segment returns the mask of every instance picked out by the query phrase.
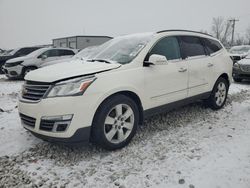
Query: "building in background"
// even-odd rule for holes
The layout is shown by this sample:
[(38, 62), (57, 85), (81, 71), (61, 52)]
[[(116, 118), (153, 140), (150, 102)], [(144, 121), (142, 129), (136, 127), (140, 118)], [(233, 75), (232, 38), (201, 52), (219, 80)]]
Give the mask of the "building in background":
[(106, 36), (71, 36), (73, 37), (69, 37), (53, 39), (53, 46), (56, 47), (66, 47), (76, 49), (83, 49), (90, 46), (96, 46), (100, 45), (109, 40), (113, 38), (112, 37)]

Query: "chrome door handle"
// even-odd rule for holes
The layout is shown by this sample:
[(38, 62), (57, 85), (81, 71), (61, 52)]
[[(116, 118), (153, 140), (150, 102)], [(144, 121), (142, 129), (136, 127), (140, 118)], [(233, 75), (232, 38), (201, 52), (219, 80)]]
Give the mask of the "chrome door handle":
[(213, 67), (214, 65), (212, 63), (208, 63), (208, 67)]
[(179, 72), (183, 72), (182, 73), (187, 71), (187, 69), (185, 68), (181, 68), (180, 67)]

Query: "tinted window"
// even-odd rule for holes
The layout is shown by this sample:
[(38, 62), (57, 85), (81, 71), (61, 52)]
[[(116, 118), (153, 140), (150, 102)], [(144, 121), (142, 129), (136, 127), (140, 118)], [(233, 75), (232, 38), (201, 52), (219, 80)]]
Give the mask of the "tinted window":
[(222, 50), (222, 47), (219, 42), (211, 39), (203, 39), (204, 43), (206, 47), (206, 49), (210, 55), (211, 54), (214, 53), (220, 50), (221, 48)]
[(75, 53), (73, 51), (69, 50), (59, 50), (59, 56), (64, 56), (75, 55)]
[(188, 36), (183, 36), (179, 37), (181, 38), (181, 44), (183, 52), (185, 57), (191, 57), (196, 56), (205, 55), (205, 51), (204, 47), (201, 42), (201, 41), (198, 37)]
[(148, 60), (149, 56), (154, 54), (161, 55), (165, 56), (167, 59), (168, 60), (180, 59), (181, 57), (180, 53), (180, 49), (178, 41), (176, 37), (168, 37), (161, 39), (153, 48), (148, 55), (146, 59)]
[(57, 54), (59, 54), (57, 49), (53, 49), (49, 50), (43, 53), (43, 54), (40, 56), (45, 55), (48, 57), (54, 57), (59, 55)]
[(15, 55), (19, 56), (23, 56), (27, 55), (36, 50), (40, 48), (21, 48), (21, 49), (17, 51)]

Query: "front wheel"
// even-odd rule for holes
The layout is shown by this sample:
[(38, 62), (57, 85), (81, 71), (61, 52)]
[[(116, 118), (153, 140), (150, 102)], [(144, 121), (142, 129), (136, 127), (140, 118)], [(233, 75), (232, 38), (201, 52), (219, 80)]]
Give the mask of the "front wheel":
[(92, 130), (92, 141), (102, 147), (106, 149), (111, 150), (119, 149), (127, 145), (131, 140), (135, 134), (139, 121), (139, 111), (136, 103), (130, 98), (124, 95), (116, 95), (104, 101), (98, 109), (94, 118)]
[(215, 110), (221, 109), (225, 104), (227, 98), (229, 86), (229, 84), (227, 80), (221, 77), (221, 78), (218, 79), (215, 84), (211, 94), (209, 98), (205, 101), (207, 105), (211, 108)]

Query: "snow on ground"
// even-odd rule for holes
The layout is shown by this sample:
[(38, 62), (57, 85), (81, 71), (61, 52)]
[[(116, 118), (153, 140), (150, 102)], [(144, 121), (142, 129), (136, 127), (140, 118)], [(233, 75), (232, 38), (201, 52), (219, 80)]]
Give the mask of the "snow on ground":
[(130, 145), (116, 152), (106, 151), (92, 145), (84, 146), (68, 147), (47, 143), (35, 138), (21, 127), (16, 107), (17, 97), (22, 81), (9, 81), (0, 76), (0, 107), (6, 112), (0, 112), (0, 187), (30, 187), (34, 186), (49, 187), (143, 187), (166, 187), (175, 188), (194, 187), (211, 188), (215, 187), (222, 188), (250, 188), (250, 82), (245, 82), (231, 85), (227, 105), (222, 110), (216, 111), (206, 108), (200, 102), (177, 109), (168, 113), (155, 116), (145, 121), (145, 125), (139, 128), (138, 133)]
[(30, 133), (29, 133), (20, 126), (20, 120), (18, 114), (17, 107), (18, 93), (20, 92), (23, 81), (9, 81), (4, 75), (0, 75), (0, 146), (0, 156), (13, 154), (19, 152), (23, 151), (31, 147), (37, 143), (41, 141), (33, 138)]

